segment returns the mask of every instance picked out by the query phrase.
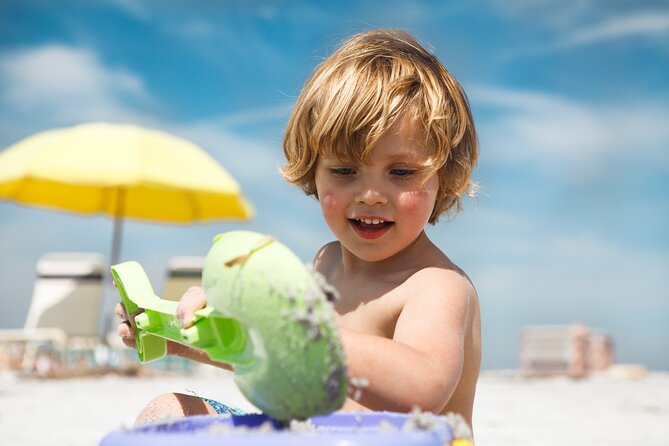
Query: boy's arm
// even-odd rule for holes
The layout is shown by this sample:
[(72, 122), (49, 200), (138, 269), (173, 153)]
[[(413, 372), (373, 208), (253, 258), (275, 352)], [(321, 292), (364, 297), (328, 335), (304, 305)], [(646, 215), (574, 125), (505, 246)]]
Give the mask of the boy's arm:
[(187, 359), (198, 362), (215, 366), (224, 369), (233, 371), (233, 367), (228, 364), (211, 360), (208, 355), (204, 351), (196, 349), (171, 341), (167, 341), (167, 354), (177, 356)]
[(359, 402), (370, 409), (409, 411), (415, 406), (427, 411), (440, 412), (447, 404), (458, 384), (463, 368), (465, 335), (470, 321), (471, 303), (474, 291), (470, 283), (456, 272), (436, 268), (428, 268), (417, 273), (405, 283), (403, 292), (410, 295), (398, 319), (392, 339), (358, 332), (347, 329), (344, 321), (341, 332), (346, 355), (349, 376), (353, 378), (363, 378), (367, 385), (362, 390)]

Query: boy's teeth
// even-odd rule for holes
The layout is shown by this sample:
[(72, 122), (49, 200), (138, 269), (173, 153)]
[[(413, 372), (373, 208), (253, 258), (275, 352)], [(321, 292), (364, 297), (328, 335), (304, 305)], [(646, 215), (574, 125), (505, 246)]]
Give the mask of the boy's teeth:
[(361, 221), (365, 223), (366, 224), (379, 224), (384, 222), (382, 220), (372, 219), (358, 219), (356, 220)]

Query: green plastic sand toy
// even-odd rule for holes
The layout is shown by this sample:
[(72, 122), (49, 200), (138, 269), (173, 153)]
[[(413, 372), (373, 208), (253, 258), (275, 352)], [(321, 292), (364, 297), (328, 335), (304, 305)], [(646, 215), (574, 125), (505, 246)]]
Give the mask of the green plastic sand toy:
[(272, 418), (279, 420), (302, 419), (335, 411), (341, 407), (346, 396), (347, 379), (342, 350), (332, 306), (328, 300), (335, 291), (312, 273), (293, 252), (277, 241), (265, 235), (247, 231), (234, 231), (217, 236), (205, 262), (202, 279), (209, 305), (196, 313), (194, 325), (182, 330), (176, 315), (177, 302), (160, 299), (156, 296), (142, 267), (136, 262), (127, 262), (112, 266), (112, 273), (127, 311), (130, 315), (143, 311), (135, 317), (136, 347), (140, 361), (145, 362), (162, 358), (166, 353), (166, 341), (170, 340), (203, 350), (214, 360), (232, 365), (237, 385), (250, 402)]

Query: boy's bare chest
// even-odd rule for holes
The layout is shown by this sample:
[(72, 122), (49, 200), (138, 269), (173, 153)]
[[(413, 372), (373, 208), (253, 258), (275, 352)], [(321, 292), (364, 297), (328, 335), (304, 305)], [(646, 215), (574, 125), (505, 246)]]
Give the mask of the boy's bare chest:
[(335, 310), (342, 316), (342, 322), (345, 327), (356, 331), (385, 337), (392, 338), (397, 320), (402, 310), (405, 301), (400, 290), (387, 286), (369, 286), (369, 284), (360, 284), (350, 280), (347, 284), (343, 282), (335, 286), (339, 291), (342, 297), (335, 305)]

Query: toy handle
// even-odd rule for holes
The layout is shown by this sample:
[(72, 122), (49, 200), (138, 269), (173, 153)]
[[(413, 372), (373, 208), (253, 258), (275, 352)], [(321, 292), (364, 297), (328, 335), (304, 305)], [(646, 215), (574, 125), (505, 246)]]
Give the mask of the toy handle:
[(162, 358), (167, 354), (167, 340), (169, 340), (205, 351), (212, 360), (235, 365), (248, 364), (251, 360), (251, 348), (246, 331), (236, 320), (226, 317), (212, 307), (208, 306), (196, 312), (193, 325), (183, 330), (177, 316), (178, 302), (165, 300), (155, 295), (149, 280), (140, 263), (131, 261), (111, 266), (112, 275), (128, 315), (136, 315), (130, 322), (136, 333), (136, 348), (140, 362), (144, 363)]

